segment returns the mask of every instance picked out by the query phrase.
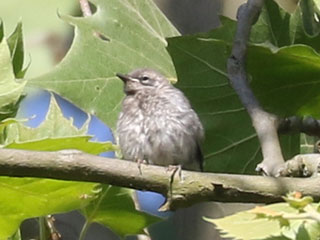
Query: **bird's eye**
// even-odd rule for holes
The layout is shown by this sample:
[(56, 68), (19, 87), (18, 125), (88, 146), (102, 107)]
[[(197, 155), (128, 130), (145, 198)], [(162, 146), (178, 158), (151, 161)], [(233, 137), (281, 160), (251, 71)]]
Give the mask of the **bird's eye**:
[(150, 79), (149, 78), (148, 76), (143, 76), (142, 79), (142, 81), (146, 81)]
[(142, 84), (146, 84), (145, 85), (149, 84), (149, 80), (150, 80), (148, 76), (142, 76), (140, 80)]

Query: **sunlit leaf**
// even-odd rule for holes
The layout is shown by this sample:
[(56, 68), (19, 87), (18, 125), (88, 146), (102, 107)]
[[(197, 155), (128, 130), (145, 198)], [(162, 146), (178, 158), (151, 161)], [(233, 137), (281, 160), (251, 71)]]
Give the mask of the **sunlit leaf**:
[(151, 67), (157, 69), (169, 78), (175, 79), (175, 73), (171, 59), (165, 48), (167, 44), (166, 37), (177, 36), (178, 32), (164, 16), (152, 1), (146, 0), (133, 1), (129, 0), (120, 1), (116, 0), (105, 1), (101, 0), (92, 1), (97, 7), (97, 11), (92, 17), (82, 18), (67, 16), (62, 16), (62, 19), (75, 26), (75, 39), (67, 56), (56, 68), (49, 73), (34, 79), (30, 80), (30, 84), (50, 89), (67, 98), (86, 111), (95, 114), (112, 128), (114, 128), (123, 96), (122, 83), (115, 75), (118, 71), (125, 73), (139, 67)]

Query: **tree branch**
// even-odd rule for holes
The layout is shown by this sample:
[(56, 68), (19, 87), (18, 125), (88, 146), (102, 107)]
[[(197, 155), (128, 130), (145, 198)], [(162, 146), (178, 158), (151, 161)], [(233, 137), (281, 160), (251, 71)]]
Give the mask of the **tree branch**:
[(258, 18), (262, 7), (264, 3), (264, 0), (249, 0), (246, 4), (241, 5), (238, 10), (238, 16), (237, 14), (238, 21), (236, 34), (233, 45), (232, 54), (228, 61), (228, 74), (232, 85), (249, 114), (251, 118), (254, 127), (256, 131), (262, 148), (263, 160), (257, 167), (257, 171), (262, 171), (267, 175), (278, 176), (280, 168), (284, 165), (284, 161), (280, 146), (277, 132), (278, 124), (278, 120), (276, 116), (266, 112), (262, 108), (253, 93), (247, 81), (247, 76), (245, 68), (246, 66), (247, 44), (249, 40), (251, 28)]
[(276, 178), (257, 176), (205, 173), (186, 171), (182, 171), (183, 181), (177, 177), (171, 186), (170, 181), (171, 173), (164, 167), (149, 165), (142, 165), (142, 173), (141, 175), (136, 163), (123, 160), (100, 157), (73, 150), (67, 150), (55, 152), (31, 151), (11, 149), (0, 149), (0, 175), (4, 176), (21, 177), (32, 177), (47, 178), (78, 181), (95, 182), (142, 190), (146, 190), (160, 193), (168, 198), (167, 202), (164, 207), (164, 210), (171, 209), (175, 209), (191, 205), (198, 202), (207, 201), (234, 202), (268, 203), (282, 201), (282, 196), (291, 191), (298, 191), (305, 195), (313, 196), (316, 200), (320, 198), (320, 188), (313, 187), (319, 185), (320, 179), (319, 177), (301, 179), (297, 178)]
[(313, 136), (320, 137), (320, 121), (316, 119), (309, 116), (304, 117), (293, 116), (282, 119), (279, 126), (278, 131), (281, 134), (287, 134), (300, 133), (302, 132), (310, 136)]
[(87, 1), (89, 0), (79, 0), (80, 6), (82, 12), (84, 17), (92, 16), (92, 13), (89, 2)]

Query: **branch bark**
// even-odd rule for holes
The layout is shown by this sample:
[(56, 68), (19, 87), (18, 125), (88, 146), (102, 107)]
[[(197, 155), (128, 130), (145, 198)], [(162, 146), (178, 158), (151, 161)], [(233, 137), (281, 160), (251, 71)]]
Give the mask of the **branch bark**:
[(257, 171), (262, 171), (265, 175), (278, 176), (280, 169), (283, 165), (284, 161), (277, 132), (279, 121), (275, 115), (265, 112), (254, 95), (247, 81), (246, 66), (247, 44), (249, 40), (251, 28), (258, 18), (262, 7), (264, 3), (264, 0), (248, 0), (248, 2), (239, 7), (237, 16), (238, 21), (236, 34), (233, 45), (232, 54), (228, 61), (228, 73), (230, 81), (237, 94), (250, 115), (253, 125), (256, 131), (262, 148), (263, 160), (257, 167)]
[(149, 165), (141, 165), (142, 173), (141, 175), (136, 163), (123, 160), (100, 157), (73, 150), (67, 150), (55, 152), (45, 152), (10, 149), (0, 149), (0, 175), (4, 176), (19, 177), (31, 177), (48, 178), (64, 180), (95, 182), (142, 190), (146, 190), (160, 193), (167, 197), (167, 202), (162, 210), (175, 209), (188, 206), (198, 202), (209, 201), (233, 202), (269, 203), (282, 201), (282, 196), (291, 191), (298, 191), (305, 195), (313, 196), (316, 200), (320, 198), (320, 188), (313, 187), (319, 185), (320, 181), (320, 177), (308, 178), (277, 178), (257, 176), (222, 174), (205, 173), (186, 171), (182, 171), (182, 181), (178, 177), (170, 184), (171, 173), (164, 167)]

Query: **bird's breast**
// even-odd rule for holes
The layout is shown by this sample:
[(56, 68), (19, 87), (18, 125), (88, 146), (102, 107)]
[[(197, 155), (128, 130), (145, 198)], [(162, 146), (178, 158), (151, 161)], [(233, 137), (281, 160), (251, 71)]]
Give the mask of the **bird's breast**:
[(161, 96), (147, 95), (139, 95), (124, 100), (122, 111), (118, 121), (117, 130), (120, 147), (125, 159), (133, 160), (140, 158), (147, 160), (152, 164), (162, 165), (181, 164), (184, 166), (194, 160), (195, 153), (198, 147), (196, 137), (192, 127), (195, 115), (188, 105), (182, 106), (177, 104), (173, 104), (171, 98)]

